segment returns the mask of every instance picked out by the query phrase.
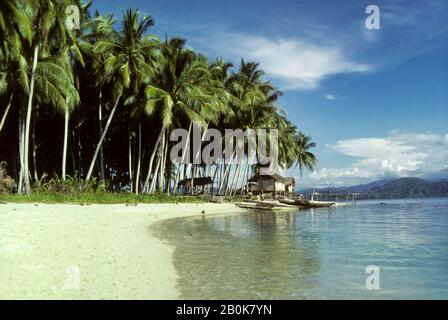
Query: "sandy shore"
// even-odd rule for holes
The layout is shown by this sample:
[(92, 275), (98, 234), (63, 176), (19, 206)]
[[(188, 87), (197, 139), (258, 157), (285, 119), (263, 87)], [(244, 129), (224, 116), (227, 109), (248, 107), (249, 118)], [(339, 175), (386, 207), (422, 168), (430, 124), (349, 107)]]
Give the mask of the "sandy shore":
[(232, 204), (140, 204), (136, 206), (114, 205), (94, 205), (86, 206), (62, 204), (11, 204), (0, 204), (0, 299), (175, 299), (179, 296), (176, 287), (176, 272), (172, 262), (173, 248), (151, 234), (149, 227), (156, 222), (166, 219), (200, 214), (204, 209), (206, 215), (221, 213), (236, 212), (241, 210)]

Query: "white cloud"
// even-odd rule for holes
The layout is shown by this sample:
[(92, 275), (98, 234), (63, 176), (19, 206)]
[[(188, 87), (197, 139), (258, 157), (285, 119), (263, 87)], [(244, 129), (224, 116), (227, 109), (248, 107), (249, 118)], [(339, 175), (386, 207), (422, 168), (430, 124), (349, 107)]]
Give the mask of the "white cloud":
[(243, 34), (227, 34), (225, 33), (213, 38), (219, 39), (219, 42), (209, 41), (205, 45), (212, 47), (227, 56), (237, 61), (242, 57), (246, 60), (253, 60), (259, 62), (261, 68), (285, 90), (292, 89), (314, 89), (318, 87), (321, 81), (333, 75), (346, 73), (361, 72), (365, 72), (372, 69), (369, 65), (352, 61), (345, 53), (342, 47), (332, 44), (320, 44), (294, 39), (270, 39), (260, 36), (251, 36)]
[(327, 100), (334, 101), (345, 100), (349, 98), (346, 96), (340, 96), (333, 94), (326, 94), (325, 97)]
[(345, 155), (356, 158), (353, 164), (344, 168), (324, 168), (310, 174), (308, 183), (321, 186), (326, 185), (346, 185), (366, 182), (387, 177), (393, 177), (422, 176), (448, 168), (448, 134), (418, 133), (404, 133), (394, 129), (386, 138), (361, 138), (341, 140), (330, 147)]

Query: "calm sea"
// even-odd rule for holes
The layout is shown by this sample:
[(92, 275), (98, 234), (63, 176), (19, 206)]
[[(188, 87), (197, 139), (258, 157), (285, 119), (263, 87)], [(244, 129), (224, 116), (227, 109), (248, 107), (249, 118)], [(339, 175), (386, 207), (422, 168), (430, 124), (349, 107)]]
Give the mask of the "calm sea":
[(345, 206), (277, 213), (251, 211), (246, 213), (188, 218), (171, 219), (158, 224), (155, 229), (158, 235), (175, 247), (174, 262), (179, 277), (178, 286), (184, 299), (414, 299), (448, 299), (448, 199), (417, 199), (382, 201), (359, 201), (356, 206)]

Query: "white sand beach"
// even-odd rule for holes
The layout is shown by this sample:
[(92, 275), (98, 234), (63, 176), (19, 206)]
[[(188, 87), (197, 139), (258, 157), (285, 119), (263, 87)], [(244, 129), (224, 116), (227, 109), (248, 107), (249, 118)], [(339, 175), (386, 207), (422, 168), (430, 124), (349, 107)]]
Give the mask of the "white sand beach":
[(179, 294), (176, 288), (176, 272), (172, 262), (173, 248), (150, 233), (150, 226), (156, 222), (166, 219), (185, 216), (200, 215), (204, 209), (206, 215), (242, 211), (233, 204), (141, 204), (137, 206), (113, 205), (91, 205), (85, 206), (65, 204), (25, 204), (9, 203), (0, 205), (0, 299), (177, 299)]

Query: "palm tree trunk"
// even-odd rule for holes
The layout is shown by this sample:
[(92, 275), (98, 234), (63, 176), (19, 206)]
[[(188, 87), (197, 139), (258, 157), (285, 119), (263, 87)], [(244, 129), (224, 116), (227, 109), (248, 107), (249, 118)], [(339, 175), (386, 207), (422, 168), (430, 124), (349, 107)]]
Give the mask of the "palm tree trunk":
[(172, 178), (171, 175), (172, 171), (172, 167), (170, 162), (167, 162), (167, 166), (166, 168), (167, 172), (166, 185), (166, 192), (169, 196), (171, 192), (171, 182)]
[(159, 157), (159, 163), (160, 161), (158, 175), (159, 175), (157, 183), (157, 188), (160, 192), (160, 185), (163, 184), (163, 168), (165, 143), (165, 130), (162, 137), (161, 148), (160, 146)]
[(112, 120), (116, 110), (122, 94), (120, 92), (120, 94), (117, 98), (114, 106), (110, 114), (106, 123), (106, 125), (100, 139), (98, 143), (92, 160), (86, 177), (86, 182), (90, 180), (96, 160), (98, 156), (100, 148), (101, 148), (102, 144), (107, 133)]
[(34, 178), (37, 182), (38, 179), (37, 166), (37, 150), (38, 146), (36, 144), (36, 123), (39, 116), (39, 105), (36, 105), (36, 115), (33, 121), (32, 126), (32, 147), (33, 153), (32, 151), (33, 165)]
[(19, 119), (18, 123), (19, 133), (19, 154), (20, 170), (17, 189), (17, 193), (22, 193), (23, 191), (23, 158), (24, 152), (23, 148), (24, 142), (24, 130), (23, 123), (24, 125), (22, 107), (19, 107)]
[(297, 167), (297, 160), (296, 163), (296, 167), (295, 165), (291, 174), (292, 178), (294, 175), (294, 173)]
[(225, 189), (226, 184), (228, 180), (228, 176), (231, 165), (232, 162), (236, 152), (236, 150), (234, 150), (229, 162), (229, 163), (226, 169), (225, 170), (224, 174), (222, 178), (220, 189), (221, 190)]
[(128, 133), (128, 162), (129, 178), (130, 188), (130, 192), (133, 193), (133, 178), (132, 159), (132, 138), (131, 133), (129, 128)]
[(0, 132), (1, 132), (4, 125), (7, 117), (9, 113), (12, 104), (14, 93), (13, 91), (10, 96), (9, 101), (4, 113), (0, 122)]
[(177, 189), (177, 185), (179, 181), (180, 173), (182, 166), (183, 161), (184, 163), (185, 157), (186, 155), (189, 150), (188, 145), (189, 147), (190, 139), (190, 135), (192, 127), (192, 122), (190, 122), (187, 138), (185, 149), (185, 151), (182, 156), (181, 162), (179, 164), (178, 170), (176, 176), (174, 184), (174, 188), (173, 193), (176, 193)]
[[(232, 176), (232, 164), (229, 164), (230, 168), (229, 172), (229, 176), (224, 193), (226, 196), (229, 192), (230, 193), (231, 188), (235, 178), (236, 174), (236, 167), (234, 172)], [(230, 178), (231, 177), (233, 178)]]
[(249, 172), (249, 158), (245, 159), (247, 160), (246, 166), (244, 174), (242, 181), (242, 187), (241, 185), (242, 189), (244, 185), (245, 193), (247, 193), (247, 185), (249, 177), (248, 178)]
[(160, 150), (159, 153), (159, 163), (160, 161), (158, 173), (157, 188), (160, 193), (160, 186), (163, 182), (163, 163), (164, 159), (163, 158), (164, 154), (165, 142), (165, 131), (163, 134)]
[(69, 116), (69, 112), (67, 108), (66, 107), (64, 114), (64, 137), (63, 148), (62, 167), (62, 178), (65, 182), (66, 178), (66, 168), (67, 156), (68, 136)]
[(237, 189), (238, 185), (238, 181), (240, 176), (242, 164), (240, 163), (238, 163), (237, 166), (238, 169), (237, 170), (236, 181), (235, 179), (234, 185), (232, 182), (232, 186), (230, 190), (230, 195), (235, 194), (236, 194)]
[[(154, 158), (157, 152), (164, 129), (164, 127), (162, 127), (160, 131), (159, 135), (157, 139), (152, 153), (150, 158), (148, 171), (143, 188), (143, 190), (146, 190), (147, 189), (149, 184), (149, 180), (151, 175), (153, 163)], [(149, 190), (146, 191), (149, 192)]]
[(193, 193), (194, 182), (195, 172), (196, 166), (194, 162), (195, 162), (195, 159), (199, 157), (202, 147), (202, 142), (204, 138), (207, 131), (208, 125), (209, 125), (208, 122), (201, 137), (201, 145), (199, 149), (195, 155), (194, 155), (192, 167), (192, 174), (191, 181), (192, 195)]
[(83, 163), (83, 153), (82, 155), (83, 149), (83, 144), (82, 144), (80, 128), (78, 128), (77, 132), (77, 136), (78, 158), (78, 165), (79, 181), (84, 176)]
[(138, 148), (138, 155), (137, 170), (135, 180), (136, 180), (135, 185), (135, 192), (138, 196), (139, 192), (139, 179), (140, 175), (141, 159), (141, 122), (139, 122), (139, 129)]
[(194, 178), (196, 170), (196, 166), (195, 164), (191, 164), (191, 185), (190, 183), (191, 189), (191, 193), (193, 196), (194, 192)]
[[(99, 108), (98, 112), (99, 132), (99, 136), (101, 137), (103, 131), (102, 124), (102, 90), (100, 90), (99, 93)], [(105, 180), (105, 171), (104, 158), (103, 147), (101, 144), (99, 156), (100, 157), (99, 162), (100, 160), (100, 178), (102, 181)]]
[(164, 141), (164, 146), (162, 158), (161, 169), (160, 175), (161, 173), (161, 179), (160, 188), (161, 192), (164, 192), (165, 187), (166, 183), (166, 176), (165, 178), (166, 168), (167, 156), (168, 144), (167, 131), (169, 130), (166, 130), (164, 134), (163, 143)]
[(228, 186), (228, 194), (231, 196), (235, 187), (235, 185), (237, 185), (241, 168), (241, 164), (239, 163), (237, 163), (236, 166), (232, 179), (229, 185)]
[(29, 147), (30, 127), (32, 112), (32, 105), (34, 93), (35, 77), (35, 73), (37, 66), (39, 50), (39, 46), (38, 44), (34, 46), (33, 62), (30, 83), (30, 88), (28, 100), (26, 117), (25, 122), (25, 130), (24, 153), (23, 157), (24, 157), (23, 165), (24, 187), (26, 195), (31, 192), (30, 180), (29, 175)]
[(212, 189), (215, 190), (215, 182), (218, 176), (218, 175), (220, 168), (219, 164), (216, 164), (216, 166), (214, 174), (212, 180)]
[(75, 138), (75, 134), (73, 128), (71, 131), (71, 136), (72, 142), (70, 146), (70, 150), (72, 162), (72, 166), (74, 174), (75, 176), (76, 171), (76, 167), (75, 150), (74, 146)]
[[(153, 177), (150, 188), (149, 192), (150, 194), (154, 192), (153, 191), (155, 187), (156, 182), (159, 169), (161, 161), (161, 157), (159, 156), (158, 160)], [(160, 145), (159, 148), (160, 150), (162, 147), (162, 145)]]
[(219, 164), (218, 165), (218, 169), (217, 167), (218, 172), (217, 179), (217, 184), (216, 193), (219, 194), (220, 190), (221, 183), (222, 179), (223, 171), (224, 160), (222, 158)]

